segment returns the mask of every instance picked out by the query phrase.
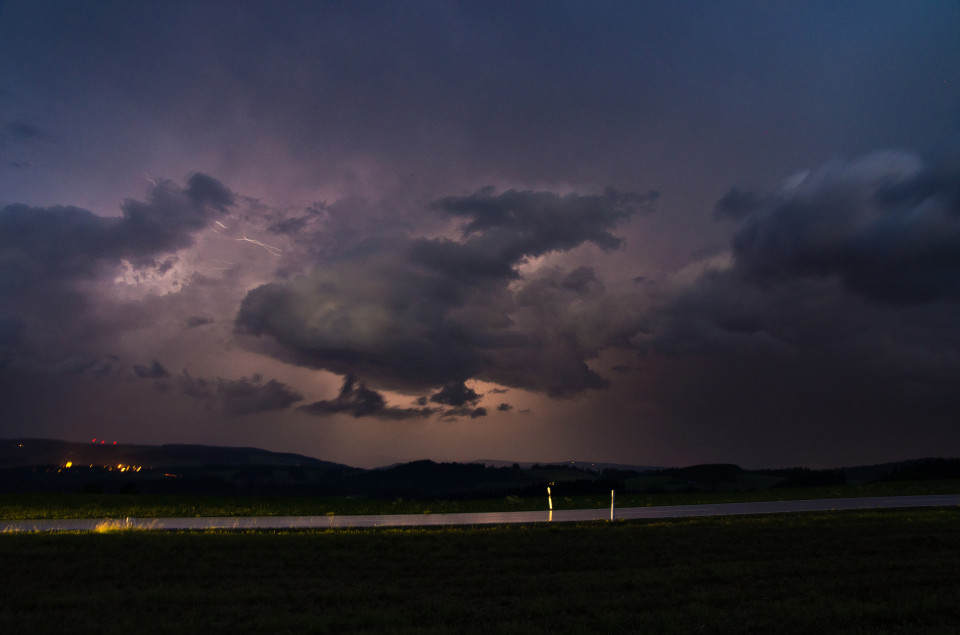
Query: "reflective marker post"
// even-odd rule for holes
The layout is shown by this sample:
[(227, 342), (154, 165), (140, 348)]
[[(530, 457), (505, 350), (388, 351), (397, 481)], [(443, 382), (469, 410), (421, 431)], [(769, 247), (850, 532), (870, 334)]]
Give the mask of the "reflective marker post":
[(615, 520), (615, 490), (611, 490), (611, 497), (610, 516), (610, 520), (613, 521)]

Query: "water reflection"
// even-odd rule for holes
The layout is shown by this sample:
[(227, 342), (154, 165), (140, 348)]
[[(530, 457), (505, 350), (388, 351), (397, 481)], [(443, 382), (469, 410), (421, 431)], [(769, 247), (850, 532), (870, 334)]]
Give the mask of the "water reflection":
[[(125, 529), (181, 530), (382, 527), (501, 524), (544, 522), (542, 511), (519, 512), (346, 516), (164, 518), (0, 520), (0, 533), (22, 531), (88, 531)], [(610, 518), (633, 519), (781, 513), (787, 512), (910, 507), (948, 507), (960, 505), (960, 495), (921, 495), (911, 496), (827, 499), (649, 507), (632, 507), (608, 510), (604, 509), (557, 510), (556, 522), (582, 522)], [(555, 522), (552, 508), (548, 513), (547, 522)]]

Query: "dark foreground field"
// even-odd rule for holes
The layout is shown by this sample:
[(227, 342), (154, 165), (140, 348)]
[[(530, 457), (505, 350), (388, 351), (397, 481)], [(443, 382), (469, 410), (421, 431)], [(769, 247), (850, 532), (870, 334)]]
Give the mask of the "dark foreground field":
[(763, 517), (453, 529), (235, 533), (118, 532), (97, 534), (0, 534), (0, 633), (146, 633), (255, 632), (278, 633), (585, 633), (641, 632), (656, 633), (956, 633), (960, 622), (960, 509), (950, 509), (779, 515)]

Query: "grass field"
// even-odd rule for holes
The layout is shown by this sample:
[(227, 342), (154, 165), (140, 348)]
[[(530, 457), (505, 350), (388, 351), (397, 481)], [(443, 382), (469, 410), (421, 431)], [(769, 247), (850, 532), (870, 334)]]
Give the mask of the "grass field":
[[(235, 516), (269, 516), (347, 514), (388, 514), (515, 511), (546, 510), (546, 497), (528, 498), (508, 497), (499, 499), (439, 501), (405, 500), (383, 500), (356, 498), (295, 498), (243, 496), (223, 497), (198, 496), (98, 494), (0, 494), (0, 519), (89, 518)], [(934, 480), (842, 485), (836, 486), (725, 492), (686, 493), (622, 494), (617, 497), (618, 507), (822, 498), (932, 494), (952, 494), (960, 492), (960, 479)], [(609, 495), (564, 496), (560, 487), (553, 499), (555, 509), (603, 508), (610, 505)]]
[(943, 509), (844, 512), (682, 520), (445, 529), (162, 533), (135, 531), (75, 534), (0, 534), (0, 633), (209, 633), (214, 632), (335, 633), (957, 633), (960, 625), (960, 508)]

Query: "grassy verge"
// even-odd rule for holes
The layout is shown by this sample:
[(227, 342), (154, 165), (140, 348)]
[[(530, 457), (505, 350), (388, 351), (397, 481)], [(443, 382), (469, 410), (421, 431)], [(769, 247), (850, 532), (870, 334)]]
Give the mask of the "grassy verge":
[(102, 534), (0, 534), (0, 632), (195, 633), (205, 632), (336, 633), (580, 633), (591, 632), (708, 633), (956, 633), (960, 611), (960, 509), (851, 512), (633, 522), (483, 528), (298, 532), (223, 532), (161, 533), (125, 531)]
[[(541, 510), (546, 508), (546, 498), (524, 498), (510, 497), (486, 500), (433, 501), (405, 500), (374, 500), (358, 498), (316, 498), (176, 496), (104, 494), (9, 494), (0, 496), (0, 519), (89, 518), (233, 516), (267, 516), (347, 514), (402, 514)], [(951, 494), (960, 492), (960, 480), (946, 480), (903, 482), (730, 492), (633, 494), (617, 495), (617, 507), (624, 507), (774, 500), (927, 494)], [(560, 486), (553, 500), (556, 509), (605, 508), (610, 504), (609, 496), (564, 496)]]

